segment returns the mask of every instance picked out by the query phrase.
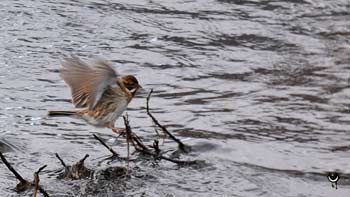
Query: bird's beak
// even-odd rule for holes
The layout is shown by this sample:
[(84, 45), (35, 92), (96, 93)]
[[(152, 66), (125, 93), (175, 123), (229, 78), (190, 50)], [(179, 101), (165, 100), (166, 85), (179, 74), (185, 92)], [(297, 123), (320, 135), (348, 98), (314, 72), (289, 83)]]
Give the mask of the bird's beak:
[(148, 90), (140, 85), (138, 85), (138, 88), (136, 96), (140, 98), (141, 98), (145, 97), (148, 93)]

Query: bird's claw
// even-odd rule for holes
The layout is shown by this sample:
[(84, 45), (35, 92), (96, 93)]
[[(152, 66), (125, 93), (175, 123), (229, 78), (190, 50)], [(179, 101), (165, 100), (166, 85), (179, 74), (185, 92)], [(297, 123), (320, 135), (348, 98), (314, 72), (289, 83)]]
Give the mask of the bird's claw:
[(124, 128), (112, 128), (112, 130), (113, 132), (118, 134), (123, 135), (126, 133), (126, 129)]
[[(124, 128), (112, 128), (112, 130), (114, 133), (119, 134), (118, 137), (122, 136), (125, 137), (127, 136), (126, 129)], [(134, 133), (132, 132), (130, 137), (131, 139), (135, 139), (135, 138), (139, 140), (141, 140), (141, 138)]]

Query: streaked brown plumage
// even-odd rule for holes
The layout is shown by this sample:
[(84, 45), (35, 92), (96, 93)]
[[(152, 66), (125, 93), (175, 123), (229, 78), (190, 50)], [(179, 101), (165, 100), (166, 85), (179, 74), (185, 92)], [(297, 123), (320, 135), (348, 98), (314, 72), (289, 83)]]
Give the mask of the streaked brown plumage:
[(49, 111), (49, 116), (73, 116), (81, 118), (93, 125), (101, 127), (107, 127), (115, 130), (114, 125), (117, 119), (125, 110), (129, 103), (141, 86), (139, 84), (136, 78), (131, 75), (120, 76), (111, 66), (109, 62), (99, 59), (90, 64), (85, 63), (76, 56), (73, 56), (66, 58), (61, 62), (60, 75), (63, 80), (67, 83), (71, 90), (73, 104), (78, 108), (85, 108), (72, 111)]

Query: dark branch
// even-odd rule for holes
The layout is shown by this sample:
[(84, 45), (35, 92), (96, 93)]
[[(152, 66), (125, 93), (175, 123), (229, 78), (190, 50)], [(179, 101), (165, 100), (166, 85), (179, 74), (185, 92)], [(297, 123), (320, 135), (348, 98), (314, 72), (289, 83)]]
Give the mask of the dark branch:
[(67, 166), (65, 163), (58, 154), (59, 153), (55, 153), (56, 158), (61, 162), (62, 166), (66, 168)]
[[(131, 141), (134, 146), (136, 150), (147, 155), (154, 156), (152, 157), (162, 159), (181, 165), (189, 165), (197, 163), (196, 161), (185, 161), (172, 159), (164, 156), (158, 153), (154, 153), (142, 143), (139, 139), (132, 131), (127, 118), (124, 118), (124, 122), (126, 130), (126, 132), (130, 133), (131, 137), (132, 136)], [(159, 147), (156, 142), (153, 146), (157, 147), (155, 149), (157, 149), (158, 147), (158, 149), (160, 153)]]
[(45, 166), (40, 167), (36, 173), (39, 174), (43, 169), (47, 167), (47, 165), (43, 165)]
[[(127, 162), (128, 160), (127, 165), (129, 170), (129, 166), (130, 150), (130, 141), (132, 140), (131, 135), (132, 137), (131, 130), (129, 129), (124, 130), (126, 131), (126, 135), (127, 147)], [(125, 116), (123, 116), (124, 123), (129, 122), (128, 117), (128, 115), (127, 112)]]
[(142, 148), (142, 149), (146, 149), (146, 150), (148, 149), (142, 142), (140, 138), (136, 134), (132, 132), (129, 122), (128, 118), (124, 118), (124, 121), (126, 133), (129, 133), (131, 140), (132, 143), (134, 147), (138, 146)]
[(158, 140), (154, 140), (153, 144), (149, 146), (154, 149), (155, 152), (158, 156), (161, 152), (161, 151), (159, 147), (159, 141)]
[(135, 147), (137, 151), (138, 151), (147, 155), (153, 156), (155, 158), (162, 159), (175, 163), (179, 165), (189, 165), (196, 164), (197, 162), (196, 160), (192, 161), (187, 161), (172, 159), (164, 156), (160, 154), (161, 155), (151, 152), (151, 151), (136, 147)]
[[(15, 176), (20, 182), (21, 183), (17, 184), (17, 191), (23, 191), (27, 189), (28, 189), (34, 185), (33, 183), (26, 180), (16, 171), (6, 159), (2, 153), (1, 151), (0, 154), (1, 159), (3, 162), (7, 167)], [(38, 184), (38, 189), (45, 197), (49, 197), (48, 193), (39, 185)], [(44, 167), (43, 165), (38, 171), (38, 174)]]
[(89, 156), (89, 154), (86, 154), (83, 159), (80, 160), (79, 163), (84, 163), (84, 162)]
[(188, 152), (188, 147), (184, 144), (178, 139), (167, 130), (164, 126), (160, 124), (156, 118), (150, 113), (149, 108), (149, 102), (152, 92), (153, 94), (153, 89), (151, 89), (151, 90), (147, 97), (146, 103), (146, 107), (147, 113), (155, 124), (160, 128), (161, 128), (164, 133), (165, 133), (173, 140), (177, 143), (178, 143), (179, 148), (184, 152)]
[(13, 168), (6, 159), (0, 151), (0, 156), (3, 162), (7, 167), (15, 176), (21, 183), (24, 183), (29, 182), (27, 181)]
[(109, 146), (100, 138), (96, 135), (94, 133), (93, 135), (95, 139), (96, 139), (104, 146), (114, 155), (112, 156), (118, 156), (120, 155)]
[(49, 197), (49, 195), (39, 184), (39, 190), (45, 197)]
[(39, 185), (39, 188), (38, 188), (41, 193), (46, 197), (49, 197), (48, 193)]

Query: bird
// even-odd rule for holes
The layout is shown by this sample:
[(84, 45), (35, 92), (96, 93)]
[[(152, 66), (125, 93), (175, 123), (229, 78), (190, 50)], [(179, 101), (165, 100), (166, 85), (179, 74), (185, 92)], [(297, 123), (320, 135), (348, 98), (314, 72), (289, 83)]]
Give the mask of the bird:
[(48, 111), (48, 115), (52, 117), (57, 116), (64, 116), (80, 118), (84, 120), (88, 123), (94, 126), (108, 128), (115, 132), (119, 133), (125, 129), (114, 127), (116, 121), (126, 109), (130, 102), (141, 87), (135, 76), (131, 75), (121, 75), (114, 69), (109, 61), (100, 58), (94, 59), (91, 63), (87, 63), (75, 55), (71, 55), (71, 56), (63, 58), (59, 71), (59, 75), (70, 88), (72, 98), (72, 102), (77, 109), (73, 110)]

